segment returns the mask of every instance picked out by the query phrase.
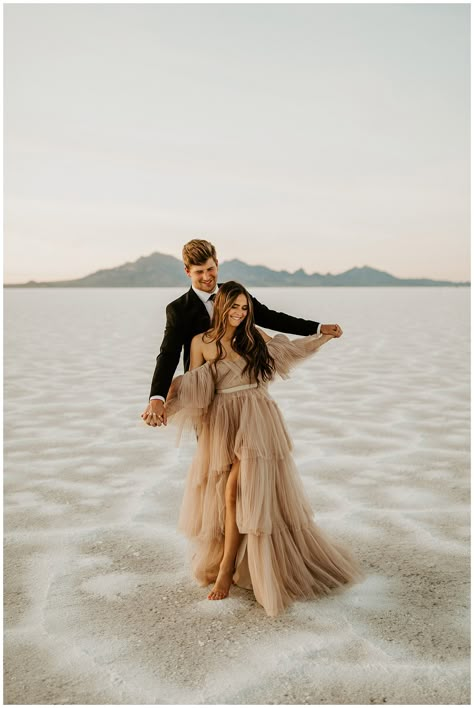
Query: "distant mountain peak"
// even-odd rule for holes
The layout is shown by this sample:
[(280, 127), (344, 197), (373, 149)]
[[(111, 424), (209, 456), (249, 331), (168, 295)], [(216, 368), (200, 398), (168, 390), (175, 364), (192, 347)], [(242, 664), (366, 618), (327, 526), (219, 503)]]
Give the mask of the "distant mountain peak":
[[(366, 265), (362, 266), (356, 266), (346, 271), (343, 272), (347, 273), (351, 273), (356, 272), (361, 273), (363, 272), (382, 273), (389, 275), (388, 273), (379, 269), (376, 269), (370, 266)], [(394, 277), (396, 276), (391, 276)]]

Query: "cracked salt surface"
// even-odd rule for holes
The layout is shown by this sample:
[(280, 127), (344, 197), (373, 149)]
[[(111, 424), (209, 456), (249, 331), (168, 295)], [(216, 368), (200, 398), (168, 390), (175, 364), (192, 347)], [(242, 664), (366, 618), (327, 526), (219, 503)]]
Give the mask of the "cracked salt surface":
[[(5, 295), (5, 625), (5, 701), (15, 704), (365, 704), (469, 704), (469, 292), (465, 289), (352, 289), (324, 288), (302, 293), (266, 289), (254, 294), (270, 306), (312, 318), (316, 300), (322, 311), (339, 313), (344, 336), (288, 382), (280, 382), (271, 390), (285, 414), (295, 445), (295, 460), (321, 529), (349, 546), (368, 574), (362, 584), (316, 601), (295, 603), (280, 618), (267, 618), (249, 591), (234, 587), (225, 601), (207, 601), (208, 587), (200, 587), (190, 578), (186, 541), (176, 530), (182, 489), (194, 446), (177, 451), (171, 431), (148, 429), (140, 421), (157, 346), (148, 333), (162, 331), (165, 304), (180, 293), (175, 290), (153, 290), (153, 308), (146, 290), (6, 290)], [(34, 428), (12, 423), (20, 419), (34, 392)], [(78, 381), (70, 352), (84, 363)], [(68, 415), (58, 423), (58, 407)], [(114, 341), (114, 357), (105, 342)]]

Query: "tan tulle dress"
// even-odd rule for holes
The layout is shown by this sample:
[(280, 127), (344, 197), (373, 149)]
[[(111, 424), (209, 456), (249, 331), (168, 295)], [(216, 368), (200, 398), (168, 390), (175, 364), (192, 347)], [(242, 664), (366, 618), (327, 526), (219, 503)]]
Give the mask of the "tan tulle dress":
[[(292, 457), (292, 442), (277, 404), (269, 395), (267, 386), (241, 374), (246, 362), (241, 357), (233, 361), (225, 359), (214, 365), (206, 363), (176, 379), (167, 406), (169, 421), (178, 425), (179, 437), (184, 427), (191, 427), (197, 440), (197, 448), (186, 480), (178, 527), (191, 541), (191, 562), (193, 574), (199, 584), (204, 586), (215, 581), (224, 549), (225, 507), (225, 487), (233, 461), (240, 460), (236, 507), (236, 522), (242, 537), (236, 558), (233, 580), (237, 585), (250, 590), (269, 616), (276, 616), (293, 601), (314, 598), (363, 579), (364, 575), (356, 559), (342, 546), (331, 541), (313, 521), (313, 513)], [(285, 379), (294, 365), (314, 353), (332, 337), (325, 335), (313, 335), (292, 340), (279, 333), (266, 345), (274, 359), (277, 373)]]

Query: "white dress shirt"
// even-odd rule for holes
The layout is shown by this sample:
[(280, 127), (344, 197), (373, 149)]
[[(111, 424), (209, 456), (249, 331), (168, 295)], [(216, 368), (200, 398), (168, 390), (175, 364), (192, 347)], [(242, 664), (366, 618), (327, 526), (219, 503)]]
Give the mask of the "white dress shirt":
[(218, 290), (217, 285), (215, 289), (212, 293), (205, 292), (198, 289), (193, 286), (191, 287), (195, 293), (204, 304), (212, 321), (213, 312), (214, 308), (214, 302), (208, 298), (212, 297), (210, 296), (217, 294)]

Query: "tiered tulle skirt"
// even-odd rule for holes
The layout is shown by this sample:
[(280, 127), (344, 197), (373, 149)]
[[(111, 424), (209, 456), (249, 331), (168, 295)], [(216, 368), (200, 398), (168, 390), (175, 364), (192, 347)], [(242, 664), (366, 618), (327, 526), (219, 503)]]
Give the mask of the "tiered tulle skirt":
[[(276, 616), (293, 601), (314, 598), (328, 593), (339, 587), (360, 581), (364, 576), (358, 563), (348, 550), (329, 539), (313, 521), (313, 512), (292, 458), (292, 443), (279, 409), (264, 386), (231, 393), (216, 393), (209, 408), (196, 410), (195, 423), (198, 435), (197, 450), (187, 477), (178, 528), (190, 539), (192, 573), (200, 585), (207, 585), (215, 580), (224, 549), (225, 509), (225, 488), (232, 464), (239, 463), (236, 509), (236, 519), (239, 532), (243, 535), (236, 558), (234, 580), (237, 585), (251, 590), (268, 615)], [(204, 366), (201, 372), (193, 377), (203, 379), (193, 384), (199, 384), (200, 398), (210, 375)], [(188, 390), (187, 400), (193, 397)]]

